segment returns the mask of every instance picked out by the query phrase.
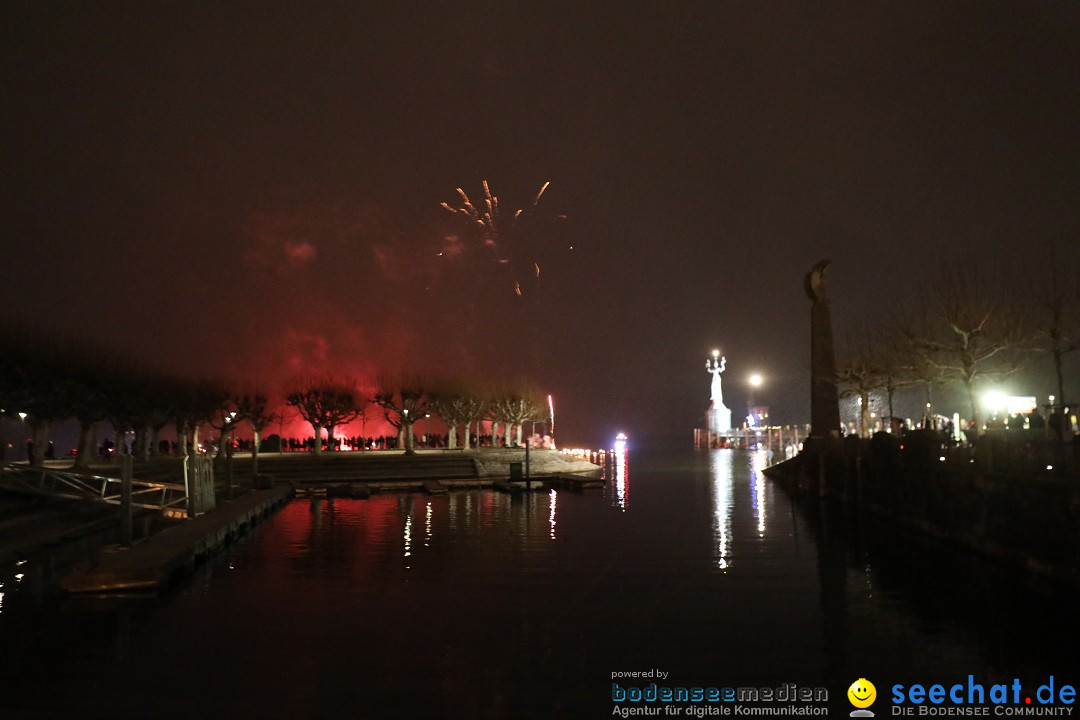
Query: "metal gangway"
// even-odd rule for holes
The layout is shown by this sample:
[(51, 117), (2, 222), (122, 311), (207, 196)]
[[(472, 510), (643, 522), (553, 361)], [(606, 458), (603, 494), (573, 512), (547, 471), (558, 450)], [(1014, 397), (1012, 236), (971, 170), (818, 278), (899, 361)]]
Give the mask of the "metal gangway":
[[(80, 473), (46, 467), (31, 467), (26, 465), (10, 463), (3, 466), (0, 475), (0, 488), (22, 493), (48, 497), (100, 502), (108, 504), (121, 505), (123, 500), (122, 479), (88, 473)], [(147, 481), (131, 479), (131, 507), (161, 511), (170, 516), (179, 517), (188, 516), (188, 495), (185, 484)]]

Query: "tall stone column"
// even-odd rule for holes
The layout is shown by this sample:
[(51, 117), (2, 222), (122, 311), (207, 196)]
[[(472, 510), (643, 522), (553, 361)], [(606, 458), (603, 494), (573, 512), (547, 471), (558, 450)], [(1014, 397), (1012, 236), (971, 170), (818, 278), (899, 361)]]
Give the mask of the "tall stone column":
[(811, 319), (811, 436), (820, 438), (840, 436), (840, 423), (834, 343), (830, 312), (824, 282), (824, 272), (830, 260), (822, 260), (815, 265), (805, 277), (805, 287), (808, 297), (812, 300)]

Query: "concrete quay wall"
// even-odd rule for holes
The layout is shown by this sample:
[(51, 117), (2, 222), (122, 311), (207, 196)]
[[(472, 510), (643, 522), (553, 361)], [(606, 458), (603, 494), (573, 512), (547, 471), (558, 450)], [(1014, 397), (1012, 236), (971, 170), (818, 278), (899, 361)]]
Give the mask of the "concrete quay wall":
[(952, 463), (936, 452), (920, 455), (875, 451), (865, 442), (811, 447), (795, 458), (771, 467), (764, 474), (784, 485), (803, 502), (839, 501), (855, 512), (872, 514), (969, 549), (1062, 586), (1080, 589), (1080, 477), (1043, 470), (1024, 474), (987, 471), (974, 462)]

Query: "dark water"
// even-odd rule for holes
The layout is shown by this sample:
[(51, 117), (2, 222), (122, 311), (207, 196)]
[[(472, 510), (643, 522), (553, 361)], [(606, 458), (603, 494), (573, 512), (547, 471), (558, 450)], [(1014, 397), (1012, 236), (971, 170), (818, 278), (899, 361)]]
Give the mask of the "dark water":
[[(887, 690), (895, 683), (1011, 682), (1015, 677), (1032, 690), (1053, 674), (1057, 683), (1080, 684), (1077, 598), (1049, 592), (978, 558), (870, 521), (847, 520), (840, 511), (803, 512), (761, 474), (762, 455), (729, 451), (642, 452), (621, 459), (618, 476), (602, 493), (553, 492), (522, 499), (488, 491), (378, 496), (368, 500), (296, 501), (165, 599), (139, 602), (64, 600), (52, 588), (50, 560), (43, 557), (3, 571), (0, 607), (0, 717), (291, 718), (611, 718), (613, 672), (664, 670), (668, 686), (776, 686), (826, 687), (833, 716), (847, 716), (845, 690), (861, 676), (878, 685), (878, 717), (888, 716)], [(622, 687), (651, 681), (618, 679)]]

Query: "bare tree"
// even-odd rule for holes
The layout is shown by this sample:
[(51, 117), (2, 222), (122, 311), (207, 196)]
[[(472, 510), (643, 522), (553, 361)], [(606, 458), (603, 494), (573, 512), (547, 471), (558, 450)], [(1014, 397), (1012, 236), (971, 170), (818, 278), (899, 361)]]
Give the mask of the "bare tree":
[(181, 454), (197, 454), (199, 449), (199, 429), (204, 424), (209, 424), (216, 413), (228, 401), (228, 393), (222, 384), (214, 380), (206, 378), (192, 381), (177, 380), (172, 390), (173, 398), (171, 404), (174, 414), (179, 446)]
[(470, 450), (470, 437), (472, 424), (483, 419), (490, 403), (486, 393), (481, 388), (481, 383), (476, 381), (456, 381), (442, 384), (441, 388), (431, 393), (431, 408), (444, 422), (448, 427), (450, 448), (456, 448), (456, 427), (461, 426), (463, 430), (462, 441), (464, 450)]
[(74, 358), (68, 347), (62, 342), (20, 326), (9, 326), (0, 331), (0, 405), (10, 412), (23, 414), (32, 434), (29, 458), (30, 465), (41, 466), (46, 458), (49, 430), (53, 424), (72, 415), (70, 401), (74, 387), (67, 366)]
[(248, 390), (237, 395), (235, 399), (238, 412), (252, 427), (253, 434), (252, 457), (252, 477), (258, 477), (258, 458), (262, 433), (267, 427), (278, 419), (278, 415), (269, 407), (267, 395), (257, 390)]
[(399, 436), (403, 441), (406, 454), (415, 454), (415, 442), (413, 426), (419, 420), (427, 416), (431, 408), (430, 401), (425, 387), (427, 383), (415, 376), (382, 376), (378, 382), (378, 389), (374, 398), (375, 403), (384, 409), (384, 416), (389, 423), (399, 430)]
[(177, 381), (161, 374), (148, 367), (140, 367), (140, 373), (131, 380), (126, 389), (131, 396), (132, 424), (135, 434), (134, 456), (143, 460), (147, 460), (157, 444), (160, 431), (169, 420), (169, 385)]
[(885, 374), (878, 360), (880, 353), (875, 352), (876, 334), (868, 327), (856, 336), (849, 336), (837, 365), (837, 379), (842, 388), (841, 397), (849, 398), (856, 397), (859, 407), (859, 436), (868, 438), (870, 429), (870, 406), (872, 393), (881, 388), (885, 382)]
[(0, 371), (4, 386), (0, 403), (23, 415), (32, 432), (29, 460), (32, 465), (41, 465), (48, 454), (49, 431), (55, 423), (69, 417), (94, 415), (94, 420), (103, 419), (102, 398), (98, 369), (92, 361), (89, 347), (69, 338), (57, 338), (21, 328), (7, 328), (1, 340)]
[(208, 423), (210, 427), (216, 430), (219, 438), (216, 458), (221, 459), (231, 458), (234, 435), (237, 426), (246, 419), (238, 410), (235, 397), (229, 396), (220, 407), (216, 409)]
[(299, 378), (291, 382), (286, 393), (286, 400), (289, 405), (297, 408), (304, 420), (312, 425), (315, 437), (313, 452), (320, 455), (322, 451), (321, 435), (324, 427), (328, 429), (328, 447), (333, 448), (333, 431), (335, 427), (349, 422), (359, 416), (361, 407), (361, 396), (354, 381), (330, 376)]
[(910, 344), (906, 342), (900, 329), (902, 324), (893, 319), (877, 329), (874, 333), (870, 350), (872, 361), (879, 371), (881, 382), (880, 389), (885, 393), (888, 416), (889, 428), (894, 428), (896, 424), (895, 399), (898, 392), (907, 387), (926, 382), (916, 371), (920, 363), (918, 355), (912, 351)]
[(1080, 276), (1077, 272), (1078, 261), (1075, 253), (1067, 254), (1067, 260), (1062, 262), (1056, 249), (1051, 247), (1049, 269), (1044, 273), (1028, 279), (1027, 292), (1035, 310), (1032, 324), (1036, 329), (1038, 349), (1049, 353), (1054, 366), (1057, 390), (1055, 406), (1067, 407), (1064, 373), (1064, 362), (1067, 355), (1080, 349)]
[(78, 356), (79, 361), (74, 363), (69, 378), (69, 407), (73, 417), (79, 422), (80, 432), (73, 469), (85, 470), (97, 452), (97, 425), (107, 419), (110, 388), (115, 387), (120, 380), (114, 376), (120, 361), (115, 355), (100, 347), (87, 346)]
[(933, 325), (926, 307), (922, 307), (918, 314), (906, 314), (898, 328), (898, 341), (895, 345), (899, 376), (898, 386), (910, 385), (923, 387), (925, 404), (924, 427), (930, 427), (935, 415), (934, 389), (948, 383), (948, 378), (942, 369), (932, 361), (933, 353), (931, 348), (915, 341), (916, 338), (929, 337), (933, 335)]
[(906, 337), (931, 374), (962, 386), (968, 398), (972, 419), (978, 429), (982, 427), (982, 418), (976, 393), (977, 387), (985, 380), (998, 381), (1019, 369), (1023, 351), (1031, 348), (1031, 335), (1025, 331), (1016, 308), (1009, 301), (1010, 294), (1003, 291), (1003, 284), (995, 281), (990, 274), (970, 262), (957, 262), (942, 268), (935, 283), (924, 296), (927, 300), (923, 315), (924, 322), (906, 327)]
[[(485, 394), (478, 390), (474, 391), (461, 397), (460, 402), (462, 409), (462, 413), (465, 419), (464, 428), (463, 446), (466, 451), (470, 448), (470, 428), (473, 424), (482, 421), (488, 411), (490, 400)], [(476, 439), (477, 447), (480, 445), (479, 428)]]
[[(494, 395), (491, 405), (493, 414), (505, 421), (506, 425), (505, 429), (507, 445), (522, 446), (522, 427), (525, 422), (542, 418), (546, 407), (542, 393), (534, 387), (527, 383), (520, 383), (513, 386), (505, 387)], [(516, 438), (512, 438), (512, 432), (516, 427)]]
[(437, 414), (443, 421), (447, 428), (448, 436), (448, 448), (457, 449), (456, 436), (456, 427), (467, 423), (461, 402), (461, 394), (453, 390), (445, 388), (431, 394), (430, 404), (431, 410)]

